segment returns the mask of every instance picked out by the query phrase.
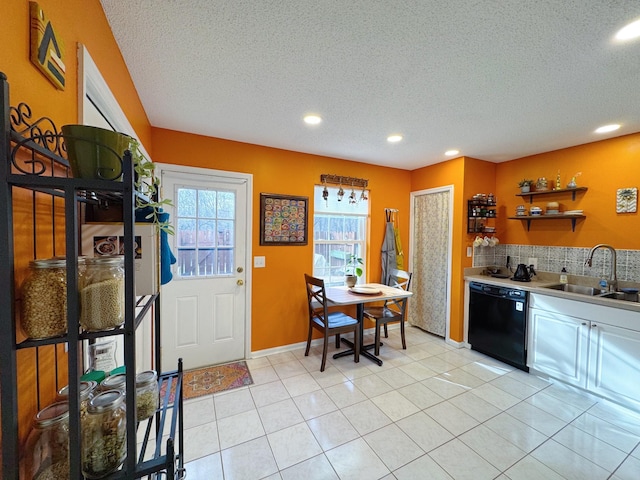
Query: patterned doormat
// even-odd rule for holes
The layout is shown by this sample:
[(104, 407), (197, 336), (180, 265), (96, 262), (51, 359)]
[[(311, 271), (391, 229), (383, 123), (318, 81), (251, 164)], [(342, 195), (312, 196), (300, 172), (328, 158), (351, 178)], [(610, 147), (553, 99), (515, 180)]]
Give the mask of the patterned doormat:
[(221, 392), (252, 384), (254, 384), (245, 360), (232, 363), (212, 366), (186, 371), (183, 374), (183, 399), (188, 399)]

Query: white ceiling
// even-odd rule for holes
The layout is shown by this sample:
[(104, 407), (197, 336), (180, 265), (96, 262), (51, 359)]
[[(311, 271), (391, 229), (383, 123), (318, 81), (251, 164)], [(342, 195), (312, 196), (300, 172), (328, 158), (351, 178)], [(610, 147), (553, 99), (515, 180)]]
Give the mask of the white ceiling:
[[(152, 125), (157, 127), (410, 170), (446, 160), (445, 149), (459, 149), (461, 155), (497, 162), (640, 131), (640, 39), (620, 45), (612, 39), (617, 30), (640, 16), (639, 0), (200, 0), (100, 0)], [(622, 128), (603, 137), (592, 133), (597, 126), (621, 122)], [(301, 122), (306, 113), (319, 113), (325, 120), (313, 128)], [(405, 139), (397, 144), (386, 143), (387, 135), (400, 132)]]

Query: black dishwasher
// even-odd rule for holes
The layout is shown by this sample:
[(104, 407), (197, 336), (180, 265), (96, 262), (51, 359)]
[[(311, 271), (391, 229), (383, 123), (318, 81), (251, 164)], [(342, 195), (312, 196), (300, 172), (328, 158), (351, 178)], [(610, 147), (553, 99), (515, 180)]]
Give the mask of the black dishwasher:
[(526, 364), (526, 323), (528, 292), (514, 288), (486, 284), (475, 282), (470, 282), (468, 330), (468, 341), (472, 349), (490, 356), (524, 371), (528, 371)]

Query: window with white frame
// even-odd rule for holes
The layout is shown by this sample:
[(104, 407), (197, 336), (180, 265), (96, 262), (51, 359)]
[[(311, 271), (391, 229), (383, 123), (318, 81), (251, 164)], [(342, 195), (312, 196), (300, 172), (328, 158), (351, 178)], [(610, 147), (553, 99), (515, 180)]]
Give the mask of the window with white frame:
[[(346, 265), (351, 255), (364, 259), (366, 258), (367, 227), (369, 208), (369, 201), (358, 200), (354, 203), (350, 203), (349, 199), (352, 189), (346, 187), (345, 194), (339, 202), (338, 195), (339, 187), (327, 187), (329, 195), (325, 201), (323, 197), (324, 186), (315, 186), (314, 193), (313, 240), (314, 247), (313, 270), (313, 276), (324, 279), (326, 285), (343, 285)], [(366, 277), (365, 265), (362, 264), (363, 274), (357, 281), (363, 282)], [(355, 192), (355, 198), (360, 199), (361, 192)]]

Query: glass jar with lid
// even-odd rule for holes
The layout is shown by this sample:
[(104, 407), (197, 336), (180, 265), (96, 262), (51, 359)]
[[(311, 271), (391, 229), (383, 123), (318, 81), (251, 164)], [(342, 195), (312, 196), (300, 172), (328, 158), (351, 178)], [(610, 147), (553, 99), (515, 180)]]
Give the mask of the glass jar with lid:
[(136, 377), (136, 418), (138, 422), (151, 417), (157, 411), (159, 404), (159, 394), (157, 374), (154, 370), (150, 370), (139, 373)]
[[(61, 257), (32, 260), (29, 265), (30, 269), (29, 274), (22, 285), (22, 305), (21, 326), (28, 338), (33, 339), (45, 339), (67, 334), (67, 286), (66, 259)], [(78, 260), (78, 284), (80, 288), (83, 283), (84, 258)]]
[(89, 402), (86, 419), (83, 425), (82, 444), (82, 471), (85, 477), (93, 479), (103, 477), (117, 470), (126, 458), (126, 409), (124, 401), (124, 393), (116, 390), (111, 390), (97, 395)]
[(26, 478), (30, 480), (41, 480), (55, 478), (69, 478), (69, 411), (67, 402), (57, 402), (46, 407), (36, 414), (33, 420), (32, 428), (28, 436), (23, 458)]
[(101, 382), (98, 388), (100, 392), (105, 392), (111, 390), (116, 390), (120, 391), (124, 393), (126, 390), (126, 374), (122, 373), (108, 376)]
[(83, 286), (80, 291), (80, 323), (85, 331), (97, 331), (110, 329), (120, 326), (124, 321), (124, 280), (123, 255), (115, 256), (102, 256), (86, 259), (86, 271)]
[[(80, 417), (82, 421), (85, 418), (89, 402), (93, 396), (98, 383), (94, 381), (81, 381), (78, 388), (80, 407)], [(58, 399), (61, 401), (68, 401), (69, 395), (69, 385), (67, 385), (58, 390)]]

